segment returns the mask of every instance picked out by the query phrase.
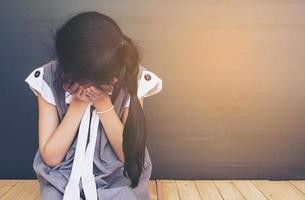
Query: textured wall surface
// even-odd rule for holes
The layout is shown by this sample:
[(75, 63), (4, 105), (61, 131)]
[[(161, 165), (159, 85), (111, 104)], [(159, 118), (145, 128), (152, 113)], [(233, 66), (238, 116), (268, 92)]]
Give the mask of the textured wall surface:
[(8, 0), (0, 2), (1, 44), (1, 103), (0, 178), (33, 178), (32, 160), (37, 147), (37, 105), (36, 98), (31, 92), (24, 81), (25, 76), (35, 67), (49, 60), (50, 55), (48, 45), (51, 41), (48, 33), (56, 25), (61, 23), (74, 13), (90, 10), (97, 10), (110, 16), (116, 20), (126, 34), (139, 43), (144, 56), (143, 65), (155, 72), (163, 79), (163, 90), (158, 95), (146, 98), (144, 102), (144, 110), (147, 117), (149, 134), (148, 145), (153, 165), (152, 178), (195, 179), (282, 179), (305, 178), (305, 92), (304, 88), (305, 80), (305, 2), (300, 0), (286, 1), (273, 0), (243, 1), (198, 1), (194, 0), (142, 1), (137, 0), (97, 1), (57, 0), (25, 1)]

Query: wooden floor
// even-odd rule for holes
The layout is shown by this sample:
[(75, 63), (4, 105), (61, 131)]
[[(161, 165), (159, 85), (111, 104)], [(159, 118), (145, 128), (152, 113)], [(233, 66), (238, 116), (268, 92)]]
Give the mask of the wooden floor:
[[(209, 180), (151, 180), (148, 187), (151, 195), (151, 200), (198, 200), (202, 199), (209, 200), (267, 200), (294, 200), (305, 199), (305, 180), (295, 181), (280, 181), (258, 180), (215, 180), (217, 181)], [(37, 180), (0, 180), (0, 200), (32, 200), (39, 199), (39, 184)]]

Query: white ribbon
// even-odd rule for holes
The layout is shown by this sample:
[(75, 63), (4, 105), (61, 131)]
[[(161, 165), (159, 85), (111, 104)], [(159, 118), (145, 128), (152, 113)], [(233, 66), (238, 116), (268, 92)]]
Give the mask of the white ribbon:
[[(92, 100), (87, 107), (85, 113), (82, 118), (80, 126), (78, 135), (77, 142), (73, 164), (71, 174), (67, 185), (65, 189), (63, 200), (80, 200), (80, 190), (79, 183), (81, 179), (84, 192), (86, 199), (97, 200), (97, 196), (96, 185), (94, 176), (93, 171), (93, 160), (96, 141), (98, 129), (99, 121), (99, 117), (95, 109), (92, 112), (92, 116), (90, 126), (90, 139), (87, 148), (86, 147), (87, 140), (88, 136), (90, 117), (90, 107), (92, 104)], [(69, 103), (71, 99), (66, 97), (66, 102)]]

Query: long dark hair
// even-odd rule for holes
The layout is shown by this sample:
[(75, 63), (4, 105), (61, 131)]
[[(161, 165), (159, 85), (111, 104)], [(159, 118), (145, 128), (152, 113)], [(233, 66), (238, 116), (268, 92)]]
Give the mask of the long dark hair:
[(123, 142), (122, 146), (124, 153), (124, 169), (123, 173), (125, 177), (129, 177), (133, 188), (137, 186), (144, 166), (145, 158), (146, 134), (146, 125), (144, 113), (137, 95), (139, 66), (141, 59), (139, 50), (135, 42), (124, 34), (114, 20), (105, 15), (95, 11), (90, 11), (77, 14), (72, 17), (59, 28), (57, 30), (55, 36), (55, 51), (57, 62), (54, 83), (59, 93), (63, 95), (63, 83), (71, 84), (76, 81), (82, 84), (89, 83), (98, 87), (102, 84), (110, 84), (113, 77), (117, 77), (118, 81), (115, 85), (111, 100), (113, 103), (121, 87), (129, 95), (130, 100), (128, 116), (123, 131)]

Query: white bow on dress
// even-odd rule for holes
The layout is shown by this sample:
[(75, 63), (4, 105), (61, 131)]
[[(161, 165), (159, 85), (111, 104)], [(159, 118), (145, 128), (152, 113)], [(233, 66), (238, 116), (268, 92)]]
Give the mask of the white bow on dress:
[[(63, 200), (80, 200), (80, 191), (79, 182), (82, 181), (83, 188), (86, 199), (97, 200), (97, 194), (95, 180), (93, 172), (93, 159), (99, 122), (99, 117), (95, 109), (92, 112), (92, 118), (90, 124), (90, 108), (92, 104), (92, 100), (88, 105), (84, 114), (82, 118), (79, 130), (78, 135), (75, 153), (71, 174), (67, 185), (65, 189)], [(70, 103), (72, 97), (67, 91), (66, 94), (66, 103)], [(86, 147), (89, 129), (90, 125), (90, 138), (87, 149)]]

